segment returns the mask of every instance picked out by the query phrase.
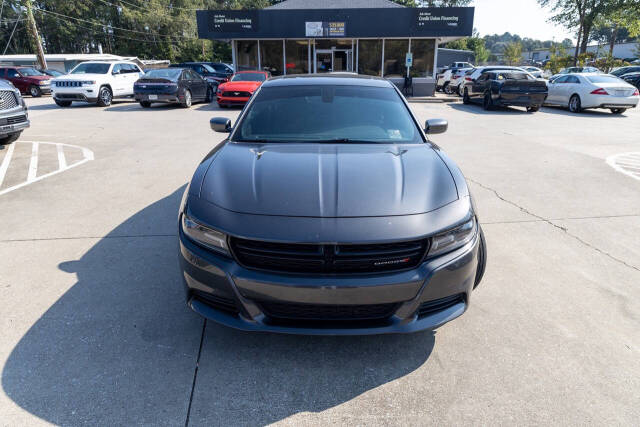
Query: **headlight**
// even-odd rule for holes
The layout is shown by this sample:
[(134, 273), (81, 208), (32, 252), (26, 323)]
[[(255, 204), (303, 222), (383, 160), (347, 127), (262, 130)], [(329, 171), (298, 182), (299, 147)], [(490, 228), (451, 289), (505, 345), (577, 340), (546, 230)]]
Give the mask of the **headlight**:
[(227, 236), (223, 233), (205, 226), (188, 217), (186, 214), (183, 214), (181, 223), (183, 232), (190, 238), (200, 244), (218, 252), (229, 255), (229, 252), (227, 244)]
[(82, 85), (93, 85), (97, 82), (93, 80), (88, 80), (86, 81), (81, 81)]
[(453, 229), (435, 236), (432, 239), (431, 247), (428, 254), (430, 257), (440, 255), (454, 250), (463, 246), (472, 240), (476, 234), (477, 230), (477, 226), (475, 216), (471, 220)]
[(48, 85), (50, 84), (50, 80), (43, 80), (39, 82), (39, 85)]

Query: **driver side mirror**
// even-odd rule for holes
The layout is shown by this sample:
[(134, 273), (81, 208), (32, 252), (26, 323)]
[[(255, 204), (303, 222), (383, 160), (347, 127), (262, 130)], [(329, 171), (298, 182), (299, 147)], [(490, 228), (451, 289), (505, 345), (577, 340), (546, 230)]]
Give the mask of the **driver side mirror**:
[(425, 126), (425, 133), (430, 134), (438, 134), (446, 132), (448, 128), (448, 121), (444, 119), (431, 119), (426, 121)]
[(121, 71), (117, 70), (113, 70), (115, 71), (112, 71), (112, 75), (116, 75), (121, 74)]
[(210, 120), (210, 126), (213, 131), (223, 133), (230, 133), (232, 129), (231, 120), (227, 118), (221, 117), (215, 117)]

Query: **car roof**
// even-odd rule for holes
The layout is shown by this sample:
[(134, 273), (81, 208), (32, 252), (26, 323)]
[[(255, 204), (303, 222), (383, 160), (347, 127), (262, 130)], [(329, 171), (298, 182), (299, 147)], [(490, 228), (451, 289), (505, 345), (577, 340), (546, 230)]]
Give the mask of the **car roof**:
[(304, 74), (294, 75), (290, 75), (274, 77), (263, 83), (263, 86), (269, 87), (272, 86), (292, 86), (315, 85), (357, 86), (380, 87), (392, 87), (392, 83), (380, 77), (359, 75), (343, 73), (333, 73), (335, 74), (317, 75)]

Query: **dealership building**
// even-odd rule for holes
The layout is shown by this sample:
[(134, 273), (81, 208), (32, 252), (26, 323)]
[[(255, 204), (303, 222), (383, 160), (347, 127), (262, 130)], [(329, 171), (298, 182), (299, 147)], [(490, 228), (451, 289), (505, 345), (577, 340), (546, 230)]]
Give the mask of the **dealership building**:
[(405, 76), (411, 76), (415, 95), (432, 95), (435, 89), (435, 77), (439, 44), (472, 35), (474, 7), (438, 8), (408, 8), (386, 0), (287, 0), (267, 8), (258, 10), (202, 10), (197, 12), (199, 38), (230, 41), (232, 46), (232, 60), (236, 70), (266, 70), (275, 75), (347, 72), (385, 77), (402, 87)]

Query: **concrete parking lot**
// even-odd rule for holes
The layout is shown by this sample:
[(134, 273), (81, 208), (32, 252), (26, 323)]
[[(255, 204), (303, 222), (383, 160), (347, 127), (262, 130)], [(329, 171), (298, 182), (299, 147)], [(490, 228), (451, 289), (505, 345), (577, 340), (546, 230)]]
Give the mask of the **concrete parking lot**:
[[(640, 182), (633, 175), (633, 153), (640, 153), (640, 110), (613, 117), (607, 110), (576, 114), (548, 107), (533, 115), (518, 109), (490, 111), (461, 104), (410, 104), (420, 119), (448, 118), (450, 131), (432, 138), (459, 163), (472, 188), (488, 243), (488, 270), (466, 314), (436, 331), (403, 336), (307, 337), (238, 332), (201, 319), (186, 308), (177, 263), (177, 212), (183, 190), (198, 162), (224, 137), (209, 130), (210, 116), (237, 117), (239, 110), (220, 110), (214, 105), (198, 104), (189, 109), (162, 105), (147, 110), (132, 102), (119, 102), (107, 108), (80, 105), (61, 110), (47, 97), (27, 100), (32, 125), (14, 146), (0, 146), (0, 165), (7, 165), (0, 191), (0, 425), (261, 425), (280, 422), (284, 425), (565, 424), (634, 425), (640, 418)], [(620, 161), (632, 172), (625, 174), (606, 160), (621, 153), (632, 153)]]

